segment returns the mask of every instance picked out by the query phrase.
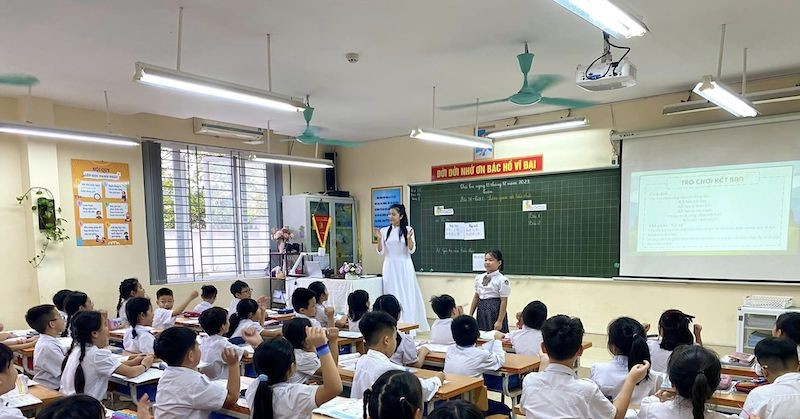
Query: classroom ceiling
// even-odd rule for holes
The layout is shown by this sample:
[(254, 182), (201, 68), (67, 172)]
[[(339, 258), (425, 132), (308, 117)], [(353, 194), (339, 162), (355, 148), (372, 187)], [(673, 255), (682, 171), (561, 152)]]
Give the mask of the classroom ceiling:
[[(191, 1), (157, 0), (54, 0), (50, 1), (4, 0), (0, 4), (0, 73), (30, 73), (42, 80), (33, 90), (34, 95), (77, 106), (104, 110), (103, 90), (108, 90), (113, 113), (147, 112), (181, 118), (196, 116), (254, 126), (266, 126), (267, 119), (278, 133), (299, 134), (303, 123), (300, 115), (280, 113), (140, 85), (131, 81), (136, 60), (172, 68), (176, 65), (177, 7), (184, 5), (182, 71), (266, 89), (266, 33), (272, 33), (272, 90), (299, 97), (310, 94), (315, 124), (327, 128), (323, 136), (359, 141), (405, 135), (415, 126), (431, 124), (431, 86), (437, 85), (437, 105), (501, 98), (517, 91), (522, 80), (514, 56), (522, 51), (524, 40), (536, 55), (532, 73), (556, 73), (567, 79), (547, 92), (548, 96), (610, 102), (690, 89), (705, 74), (716, 73), (720, 23), (728, 23), (723, 78), (732, 81), (740, 79), (743, 47), (749, 47), (748, 74), (753, 78), (799, 72), (800, 66), (800, 2), (793, 0), (758, 1), (744, 0), (629, 0), (625, 3), (643, 17), (651, 32), (644, 37), (616, 42), (633, 48), (629, 56), (638, 68), (639, 84), (632, 88), (592, 94), (574, 86), (575, 66), (592, 62), (602, 51), (601, 32), (549, 0), (323, 0), (195, 0)], [(501, 103), (481, 108), (481, 121), (555, 110), (548, 106), (520, 107)], [(436, 112), (437, 128), (474, 124), (474, 110)], [(24, 96), (24, 88), (0, 85), (0, 96)], [(361, 54), (360, 62), (351, 65), (344, 58), (349, 51)]]

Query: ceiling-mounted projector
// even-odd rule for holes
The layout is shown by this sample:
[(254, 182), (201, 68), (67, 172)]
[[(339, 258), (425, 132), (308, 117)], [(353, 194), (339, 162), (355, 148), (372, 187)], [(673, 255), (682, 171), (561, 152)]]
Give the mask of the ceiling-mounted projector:
[(636, 68), (628, 59), (623, 59), (614, 67), (612, 63), (607, 61), (600, 62), (589, 67), (578, 65), (576, 72), (576, 84), (585, 90), (590, 91), (604, 91), (634, 86), (637, 82), (636, 77)]

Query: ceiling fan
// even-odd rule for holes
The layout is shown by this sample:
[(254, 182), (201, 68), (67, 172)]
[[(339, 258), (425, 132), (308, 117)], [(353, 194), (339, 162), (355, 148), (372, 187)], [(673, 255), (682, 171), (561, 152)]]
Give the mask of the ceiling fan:
[[(494, 100), (479, 102), (477, 104), (482, 105), (494, 104), (508, 102), (521, 106), (527, 106), (537, 104), (550, 105), (573, 108), (581, 108), (595, 105), (594, 102), (564, 98), (550, 97), (543, 96), (544, 91), (555, 84), (564, 80), (562, 76), (550, 74), (543, 74), (534, 76), (529, 79), (528, 74), (531, 70), (534, 54), (528, 52), (528, 44), (525, 42), (525, 52), (521, 54), (517, 55), (520, 69), (523, 75), (523, 83), (521, 89), (516, 93), (504, 98)], [(456, 110), (475, 107), (476, 102), (444, 106), (438, 108), (444, 110)]]
[(306, 124), (304, 131), (294, 139), (303, 144), (312, 145), (316, 145), (318, 144), (345, 147), (358, 147), (360, 144), (356, 142), (338, 139), (322, 138), (318, 133), (325, 128), (310, 125), (314, 112), (314, 108), (309, 105), (307, 105), (303, 112), (303, 116), (305, 120)]

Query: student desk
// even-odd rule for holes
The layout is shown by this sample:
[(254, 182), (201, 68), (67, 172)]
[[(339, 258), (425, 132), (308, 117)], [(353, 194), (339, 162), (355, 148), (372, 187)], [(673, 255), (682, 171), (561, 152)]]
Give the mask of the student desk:
[(398, 323), (397, 326), (398, 331), (405, 333), (407, 333), (413, 330), (419, 329), (419, 324), (413, 323)]
[[(447, 374), (446, 379), (447, 383), (443, 384), (434, 396), (434, 400), (446, 400), (458, 397), (462, 397), (470, 392), (484, 386), (483, 378), (477, 378), (453, 374)], [(339, 372), (343, 385), (351, 388), (354, 377), (355, 371), (339, 368)], [(416, 369), (413, 374), (421, 378), (430, 378), (439, 373), (436, 371), (420, 369)]]
[[(229, 408), (223, 408), (216, 412), (225, 416), (240, 419), (250, 419), (250, 410), (244, 397), (240, 397), (236, 404)], [(250, 377), (240, 376), (240, 391), (246, 390), (255, 379)], [(223, 383), (223, 387), (227, 387), (227, 380), (218, 380)]]
[[(111, 342), (122, 343), (124, 339), (125, 332), (131, 327), (109, 331), (109, 341)], [(161, 330), (155, 329), (151, 330), (151, 332), (156, 338), (161, 331)]]
[(34, 376), (34, 352), (35, 348), (33, 347), (19, 350), (14, 352), (16, 360), (15, 364), (21, 366), (25, 374), (30, 376)]
[(140, 396), (139, 393), (139, 387), (153, 385), (157, 384), (160, 379), (163, 375), (164, 371), (157, 368), (151, 368), (138, 376), (129, 378), (115, 373), (110, 377), (109, 382), (116, 385), (120, 385), (129, 389), (131, 399), (134, 404), (138, 404)]
[(175, 325), (189, 328), (198, 332), (203, 331), (199, 324), (199, 318), (189, 318), (182, 316), (178, 316), (175, 320)]
[(26, 406), (19, 409), (23, 412), (31, 412), (36, 413), (43, 407), (65, 396), (64, 394), (58, 391), (47, 388), (40, 385), (35, 385), (28, 388), (29, 393), (43, 402), (32, 405)]
[[(510, 340), (504, 339), (502, 341), (503, 347), (505, 351), (511, 353), (515, 353), (515, 351), (512, 344)], [(581, 344), (584, 350), (591, 348), (593, 346), (591, 342), (585, 341)], [(481, 345), (487, 342), (487, 340), (478, 338), (478, 344)]]
[(741, 377), (754, 378), (758, 377), (755, 371), (754, 367), (748, 367), (728, 365), (722, 364), (721, 373), (733, 376)]

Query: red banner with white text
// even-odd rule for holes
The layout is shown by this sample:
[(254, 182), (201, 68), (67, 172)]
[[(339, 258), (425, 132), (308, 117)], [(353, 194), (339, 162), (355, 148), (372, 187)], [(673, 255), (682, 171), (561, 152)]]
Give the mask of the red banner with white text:
[(431, 171), (431, 181), (438, 181), (478, 177), (499, 176), (513, 174), (533, 172), (539, 172), (543, 170), (543, 155), (535, 155), (533, 156), (519, 157), (460, 163), (445, 165), (432, 166)]

